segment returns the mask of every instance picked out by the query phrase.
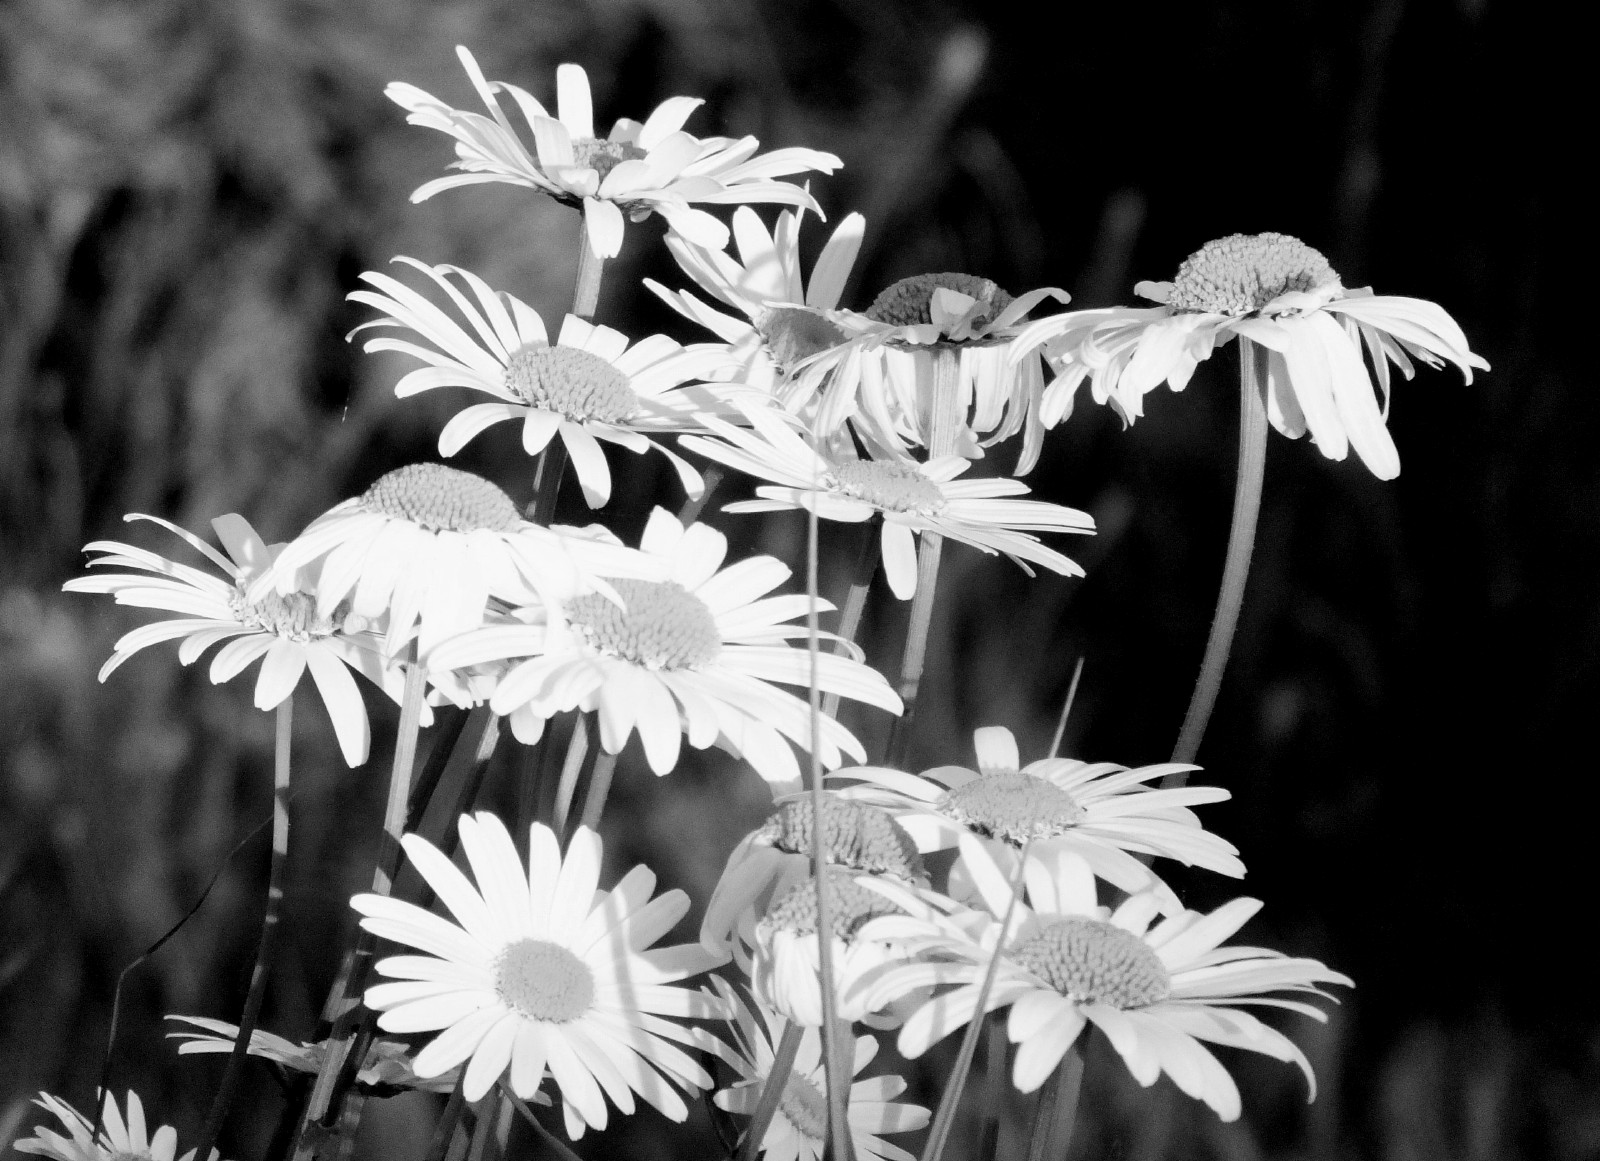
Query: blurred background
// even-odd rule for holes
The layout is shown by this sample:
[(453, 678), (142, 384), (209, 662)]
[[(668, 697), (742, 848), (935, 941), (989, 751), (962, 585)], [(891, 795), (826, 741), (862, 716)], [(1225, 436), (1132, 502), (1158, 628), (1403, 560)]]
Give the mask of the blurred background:
[[(1240, 846), (1264, 909), (1250, 940), (1325, 959), (1359, 982), (1327, 1027), (1296, 1023), (1322, 1086), (1309, 1109), (1294, 1069), (1233, 1053), (1247, 1114), (1226, 1127), (1163, 1081), (1146, 1093), (1096, 1049), (1072, 1157), (1573, 1160), (1600, 1157), (1600, 1038), (1592, 967), (1569, 932), (1595, 885), (1587, 718), (1600, 693), (1600, 485), (1591, 448), (1600, 408), (1563, 295), (1580, 230), (1571, 120), (1583, 67), (1532, 5), (1490, 0), (1078, 5), (1041, 24), (1035, 8), (935, 0), (456, 0), (11, 0), (0, 7), (0, 1113), (0, 1143), (29, 1131), (41, 1088), (90, 1110), (118, 973), (175, 922), (226, 863), (218, 888), (178, 936), (128, 976), (112, 1078), (191, 1145), (221, 1070), (217, 1059), (178, 1058), (161, 1039), (168, 1011), (237, 1019), (261, 911), (266, 842), (230, 850), (270, 812), (271, 726), (242, 681), (218, 688), (155, 648), (98, 686), (95, 671), (140, 614), (60, 591), (89, 539), (118, 536), (178, 555), (159, 529), (124, 527), (124, 512), (156, 513), (204, 533), (212, 516), (237, 510), (276, 540), (401, 462), (425, 458), (465, 391), (393, 399), (403, 359), (362, 356), (343, 336), (367, 315), (343, 296), (397, 253), (465, 265), (555, 317), (570, 302), (578, 215), (511, 187), (475, 186), (412, 207), (406, 196), (452, 157), (444, 136), (407, 126), (381, 89), (403, 78), (463, 108), (475, 103), (451, 49), (468, 44), (488, 73), (549, 97), (559, 61), (587, 67), (603, 124), (681, 92), (708, 99), (687, 127), (837, 152), (845, 169), (812, 185), (831, 218), (860, 209), (869, 229), (845, 302), (859, 308), (896, 277), (944, 269), (990, 276), (1012, 292), (1057, 284), (1081, 307), (1131, 301), (1135, 280), (1170, 278), (1189, 251), (1228, 232), (1286, 231), (1323, 250), (1350, 285), (1435, 299), (1453, 313), (1494, 369), (1471, 384), (1428, 370), (1396, 391), (1391, 421), (1405, 469), (1393, 484), (1273, 435), (1259, 549), (1235, 655), (1200, 761), (1236, 797), (1206, 821)], [(1165, 760), (1199, 662), (1221, 565), (1236, 450), (1232, 353), (1178, 394), (1158, 392), (1133, 430), (1089, 403), (1050, 436), (1032, 483), (1041, 496), (1093, 512), (1100, 535), (1065, 546), (1089, 576), (1035, 579), (961, 547), (948, 552), (913, 766), (969, 761), (972, 728), (1003, 723), (1042, 755), (1076, 658), (1087, 662), (1065, 752), (1131, 764)], [(319, 705), (301, 699), (288, 916), (262, 1026), (294, 1038), (309, 1034), (375, 849), (394, 707), (369, 698), (377, 741), (366, 769), (345, 770)], [(702, 901), (736, 839), (764, 814), (766, 790), (751, 772), (716, 754), (656, 781), (630, 750), (606, 819), (610, 874), (643, 860)], [(697, 335), (638, 285), (645, 274), (679, 286), (652, 218), (608, 267), (599, 318), (632, 334)], [(706, 1157), (713, 1138), (701, 1111), (682, 1127), (646, 1113), (581, 1143), (585, 1156)], [(420, 1157), (435, 1098), (411, 1096), (369, 1105), (361, 1156)], [(659, 457), (611, 457), (620, 484), (605, 520), (631, 538), (653, 497), (682, 500)], [(459, 459), (528, 500), (532, 473), (509, 424), (475, 441)], [(223, 1144), (231, 1157), (260, 1157), (281, 1098), (258, 1069)], [(736, 547), (800, 561), (801, 522), (713, 516)], [(894, 668), (905, 611), (881, 599), (864, 644), (880, 669)], [(1214, 906), (1237, 885), (1176, 875), (1191, 906)], [(1002, 1152), (1019, 1156), (1031, 1101), (1012, 1093)], [(937, 1092), (938, 1053), (912, 1068), (925, 1092)], [(1017, 450), (1002, 447), (981, 470), (1007, 471)], [(847, 717), (873, 745), (885, 723)], [(506, 763), (488, 796), (514, 794)], [(562, 517), (586, 515), (570, 489)]]

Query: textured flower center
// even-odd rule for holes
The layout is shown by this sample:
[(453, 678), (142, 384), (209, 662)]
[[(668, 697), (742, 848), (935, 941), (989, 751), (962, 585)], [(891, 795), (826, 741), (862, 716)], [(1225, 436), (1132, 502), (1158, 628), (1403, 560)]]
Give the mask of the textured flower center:
[(1320, 252), (1291, 236), (1275, 233), (1236, 234), (1209, 242), (1182, 262), (1167, 303), (1173, 310), (1241, 315), (1257, 311), (1282, 294), (1292, 291), (1305, 292), (1340, 284), (1339, 276)]
[(1063, 994), (1083, 1002), (1102, 1003), (1120, 1009), (1140, 1007), (1164, 1001), (1171, 992), (1171, 977), (1154, 950), (1141, 938), (1110, 923), (1086, 918), (1066, 918), (1052, 923), (1007, 951), (1010, 959), (1021, 964)]
[(780, 1099), (779, 1109), (797, 1131), (813, 1141), (821, 1142), (826, 1138), (827, 1124), (827, 1103), (825, 1094), (808, 1078), (797, 1071), (793, 1071)]
[(582, 139), (571, 142), (576, 166), (595, 169), (602, 181), (622, 161), (646, 158), (646, 151), (631, 142), (590, 139)]
[(942, 511), (948, 502), (938, 485), (925, 476), (915, 464), (868, 460), (845, 460), (830, 466), (830, 472), (844, 493), (888, 511), (929, 515)]
[(385, 474), (370, 486), (360, 499), (361, 506), (395, 518), (408, 520), (430, 530), (464, 532), (487, 530), (499, 532), (515, 531), (522, 522), (517, 506), (503, 490), (479, 476), (436, 463), (411, 464)]
[[(924, 879), (926, 871), (912, 839), (887, 810), (831, 795), (824, 797), (823, 816), (823, 837), (827, 862), (860, 871), (892, 875), (907, 880)], [(779, 849), (793, 853), (811, 855), (814, 818), (810, 798), (798, 798), (784, 803), (761, 827), (758, 834)]]
[[(884, 896), (854, 882), (852, 872), (831, 868), (826, 881), (830, 911), (830, 927), (835, 937), (848, 940), (863, 925), (876, 916), (899, 914), (901, 909)], [(797, 935), (813, 934), (817, 929), (817, 893), (814, 880), (807, 880), (793, 886), (770, 907), (761, 922), (769, 928), (786, 930)]]
[(894, 326), (902, 326), (932, 323), (931, 304), (933, 292), (941, 288), (955, 291), (975, 300), (987, 302), (990, 306), (973, 320), (979, 324), (989, 321), (1012, 302), (1012, 296), (991, 280), (971, 275), (953, 272), (915, 275), (897, 281), (882, 291), (867, 310), (866, 315), (875, 321)]
[(973, 779), (947, 792), (937, 805), (946, 815), (978, 832), (1019, 845), (1027, 841), (1050, 838), (1065, 832), (1082, 819), (1084, 811), (1068, 792), (1046, 780), (1020, 771), (999, 771)]
[(506, 387), (537, 408), (558, 413), (575, 422), (595, 420), (605, 423), (616, 423), (631, 414), (637, 407), (638, 398), (625, 375), (609, 362), (587, 351), (569, 347), (533, 343), (519, 349), (511, 355), (503, 377)]
[(788, 371), (807, 358), (845, 342), (848, 338), (837, 325), (819, 313), (802, 307), (782, 306), (769, 309), (755, 326), (779, 368)]
[(108, 1161), (151, 1161), (152, 1155), (149, 1151), (138, 1152), (116, 1151), (109, 1154)]
[(701, 599), (675, 583), (616, 578), (609, 582), (626, 604), (625, 611), (600, 595), (590, 594), (573, 598), (566, 606), (570, 623), (594, 649), (652, 669), (670, 670), (701, 667), (715, 661), (721, 650), (722, 638), (711, 610)]
[(230, 607), (241, 623), (249, 628), (303, 642), (332, 636), (337, 632), (348, 612), (348, 603), (342, 602), (329, 618), (318, 617), (316, 613), (317, 601), (315, 595), (298, 591), (286, 595), (270, 592), (259, 601), (249, 602), (244, 595), (245, 585), (241, 584), (230, 598)]
[(593, 1003), (596, 984), (591, 969), (570, 950), (547, 940), (526, 938), (505, 946), (493, 962), (494, 989), (502, 1001), (519, 1014), (531, 1020), (560, 1023), (573, 1020), (587, 1012)]

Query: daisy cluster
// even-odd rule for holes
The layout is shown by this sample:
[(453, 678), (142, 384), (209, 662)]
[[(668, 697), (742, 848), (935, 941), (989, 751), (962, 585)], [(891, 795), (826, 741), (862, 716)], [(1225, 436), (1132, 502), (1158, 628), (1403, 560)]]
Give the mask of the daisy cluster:
[[(868, 224), (855, 212), (842, 218), (806, 269), (799, 234), (817, 199), (789, 177), (838, 169), (833, 154), (689, 132), (698, 100), (676, 96), (598, 136), (587, 74), (571, 63), (555, 70), (553, 112), (526, 88), (487, 78), (466, 49), (459, 52), (476, 106), (463, 110), (404, 82), (386, 90), (412, 123), (447, 135), (456, 159), (412, 199), (479, 182), (510, 183), (582, 211), (579, 287), (571, 312), (551, 318), (469, 270), (401, 257), (394, 272), (367, 271), (350, 298), (375, 313), (357, 328), (365, 352), (397, 357), (396, 396), (451, 390), (465, 402), (437, 434), (441, 460), (506, 422), (538, 464), (535, 500), (439, 461), (398, 465), (276, 545), (234, 513), (211, 521), (217, 544), (151, 515), (195, 555), (186, 563), (120, 540), (91, 542), (90, 572), (65, 586), (167, 616), (126, 632), (99, 676), (163, 641), (225, 683), (256, 664), (254, 706), (284, 712), (307, 673), (350, 767), (368, 761), (372, 729), (359, 678), (402, 707), (390, 801), (404, 807), (416, 734), (439, 712), (477, 714), (483, 768), (504, 724), (515, 745), (554, 746), (558, 718), (569, 742), (552, 813), (508, 822), (482, 808), (393, 839), (428, 890), (412, 900), (391, 894), (392, 869), (350, 902), (365, 935), (400, 947), (351, 985), (349, 1013), (301, 1040), (196, 1016), (173, 1034), (182, 1055), (246, 1054), (316, 1078), (306, 1123), (336, 1124), (331, 1093), (450, 1092), (485, 1115), (547, 1104), (570, 1139), (647, 1107), (680, 1122), (701, 1089), (772, 1158), (820, 1158), (830, 1126), (828, 1087), (849, 1087), (845, 1129), (857, 1155), (903, 1160), (912, 1154), (883, 1138), (928, 1124), (900, 1076), (871, 1069), (889, 1035), (903, 1058), (1002, 1009), (1017, 1089), (1037, 1090), (1090, 1027), (1100, 1030), (1142, 1085), (1162, 1075), (1227, 1119), (1240, 1115), (1241, 1096), (1211, 1046), (1254, 1051), (1311, 1069), (1290, 1039), (1245, 1010), (1262, 1005), (1325, 1019), (1308, 999), (1349, 980), (1315, 961), (1227, 942), (1260, 906), (1245, 898), (1200, 915), (1161, 877), (1162, 859), (1238, 879), (1240, 854), (1192, 809), (1230, 797), (1220, 786), (1184, 786), (1191, 763), (1129, 767), (1049, 756), (1025, 764), (1007, 727), (977, 730), (974, 763), (912, 772), (869, 747), (836, 713), (841, 698), (880, 735), (912, 699), (944, 540), (1067, 577), (1083, 573), (1053, 538), (1094, 532), (1088, 513), (1024, 496), (1048, 429), (1068, 417), (1079, 384), (1131, 424), (1154, 386), (1184, 387), (1198, 363), (1235, 339), (1278, 430), (1391, 478), (1399, 465), (1385, 422), (1393, 375), (1423, 363), (1484, 368), (1446, 312), (1430, 303), (1346, 289), (1322, 254), (1283, 234), (1236, 235), (1205, 245), (1166, 283), (1140, 285), (1153, 307), (1060, 311), (1069, 295), (1052, 286), (1010, 293), (988, 278), (960, 272), (911, 274), (852, 309), (843, 305)], [(773, 812), (732, 851), (693, 941), (662, 944), (693, 908), (644, 865), (606, 880), (599, 827), (613, 765), (636, 735), (643, 767), (664, 777), (692, 750), (720, 747), (772, 790)], [(792, 583), (791, 565), (765, 554), (730, 560), (726, 533), (696, 517), (725, 470), (749, 487), (721, 513), (787, 513), (864, 526), (860, 602), (879, 566), (893, 599), (914, 602), (901, 684), (893, 688), (853, 641), (861, 606), (827, 632), (815, 620), (835, 606)], [(629, 335), (593, 320), (600, 276), (635, 222), (659, 216), (684, 286), (646, 285), (703, 336)], [(666, 460), (689, 507), (652, 507), (638, 541), (552, 519), (567, 466), (588, 510), (610, 509), (617, 449)], [(66, 1160), (174, 1157), (174, 1130), (148, 1135), (137, 1095), (123, 1118), (109, 1095), (94, 1124), (54, 1097), (42, 1098), (69, 1136), (42, 1129), (19, 1149)], [(846, 1024), (840, 1076), (824, 1064), (831, 1019)], [(969, 470), (1009, 440), (1013, 475)], [(576, 781), (588, 777), (582, 823), (568, 817)], [(782, 205), (770, 227), (751, 205)]]

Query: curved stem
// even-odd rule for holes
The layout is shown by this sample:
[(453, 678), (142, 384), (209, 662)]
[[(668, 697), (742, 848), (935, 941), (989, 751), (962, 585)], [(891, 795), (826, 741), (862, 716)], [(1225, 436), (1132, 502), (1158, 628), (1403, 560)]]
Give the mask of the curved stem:
[[(1171, 760), (1177, 763), (1191, 763), (1197, 754), (1218, 693), (1238, 621), (1253, 551), (1263, 485), (1268, 421), (1259, 369), (1262, 352), (1250, 340), (1239, 338), (1241, 402), (1239, 464), (1228, 545), (1218, 602), (1200, 671)], [(1162, 780), (1162, 788), (1181, 786), (1186, 782), (1186, 772), (1175, 772)]]
[(289, 828), (288, 808), (293, 709), (293, 692), (277, 706), (275, 725), (274, 795), (272, 840), (266, 906), (253, 970), (235, 1041), (227, 1060), (222, 1079), (203, 1128), (195, 1156), (209, 1159), (233, 1099), (262, 1004), (280, 917)]

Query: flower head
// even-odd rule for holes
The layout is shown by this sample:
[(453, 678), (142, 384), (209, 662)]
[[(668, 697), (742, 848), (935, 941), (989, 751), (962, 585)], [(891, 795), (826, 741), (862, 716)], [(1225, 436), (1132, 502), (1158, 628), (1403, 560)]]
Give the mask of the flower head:
[(815, 508), (819, 517), (855, 523), (881, 517), (881, 557), (890, 588), (902, 600), (914, 596), (917, 582), (916, 534), (932, 532), (992, 554), (1002, 553), (1030, 573), (1028, 561), (1068, 577), (1083, 574), (1074, 561), (1041, 543), (1029, 530), (1092, 533), (1094, 520), (1084, 512), (1049, 503), (1013, 498), (1028, 492), (1027, 486), (1011, 479), (956, 479), (970, 464), (960, 456), (944, 456), (922, 464), (899, 458), (869, 459), (823, 455), (772, 412), (749, 409), (750, 431), (710, 418), (705, 423), (720, 439), (685, 436), (679, 441), (688, 449), (774, 484), (756, 487), (760, 499), (726, 504), (723, 511), (741, 513)]
[[(522, 623), (486, 627), (438, 647), (430, 663), (445, 668), (504, 658), (524, 659), (501, 678), (490, 704), (501, 715), (531, 703), (543, 717), (567, 709), (598, 710), (601, 746), (617, 754), (637, 728), (651, 769), (663, 775), (676, 766), (683, 737), (695, 748), (718, 745), (745, 759), (769, 782), (793, 782), (800, 771), (789, 742), (810, 747), (810, 706), (771, 683), (808, 685), (813, 663), (807, 651), (786, 644), (805, 635), (804, 628), (782, 624), (807, 612), (806, 595), (766, 596), (789, 576), (789, 568), (772, 557), (754, 557), (722, 569), (728, 543), (722, 534), (700, 523), (686, 527), (659, 507), (652, 513), (641, 541), (642, 563), (632, 578), (612, 581), (620, 605), (594, 594), (562, 601), (563, 621), (554, 623), (539, 606), (516, 612)], [(899, 713), (901, 701), (880, 675), (854, 659), (825, 652), (816, 657), (818, 688)], [(827, 769), (841, 764), (844, 754), (865, 754), (857, 740), (831, 717), (819, 717), (820, 760)]]
[(531, 826), (526, 867), (502, 822), (482, 811), (459, 819), (460, 837), (476, 886), (439, 850), (413, 834), (402, 839), (406, 855), (455, 918), (454, 922), (392, 897), (364, 894), (351, 900), (366, 931), (425, 952), (380, 960), (375, 970), (394, 981), (369, 987), (364, 999), (386, 1032), (438, 1032), (417, 1053), (410, 1066), (417, 1076), (428, 1079), (464, 1063), (463, 1094), (470, 1101), (481, 1097), (509, 1070), (509, 1087), (521, 1098), (534, 1096), (547, 1067), (561, 1095), (567, 1133), (574, 1138), (608, 1123), (607, 1098), (626, 1115), (635, 1111), (635, 1093), (672, 1120), (684, 1120), (688, 1109), (675, 1087), (710, 1088), (712, 1078), (678, 1044), (715, 1052), (721, 1045), (704, 1031), (679, 1021), (719, 1017), (722, 1006), (690, 989), (673, 985), (720, 962), (697, 945), (651, 948), (688, 910), (688, 897), (677, 889), (651, 899), (656, 876), (638, 865), (611, 890), (596, 890), (603, 847), (594, 831), (579, 826), (563, 858), (553, 831), (541, 824)]
[[(470, 53), (460, 46), (456, 52), (490, 116), (456, 109), (414, 86), (396, 82), (385, 93), (408, 112), (407, 122), (445, 132), (456, 140), (456, 175), (430, 180), (412, 194), (414, 202), (455, 186), (485, 182), (505, 182), (536, 190), (583, 209), (589, 244), (598, 258), (611, 258), (620, 252), (626, 214), (636, 222), (654, 212), (663, 216), (672, 230), (697, 243), (719, 249), (726, 245), (729, 231), (716, 218), (688, 203), (776, 203), (817, 208), (809, 193), (795, 185), (772, 179), (809, 171), (833, 172), (841, 163), (834, 155), (804, 148), (785, 148), (758, 155), (756, 138), (696, 138), (681, 128), (702, 101), (682, 96), (663, 101), (643, 123), (621, 118), (603, 140), (596, 135), (588, 76), (579, 65), (563, 64), (557, 70), (557, 115), (553, 118), (533, 95), (512, 84), (487, 81)], [(534, 140), (531, 151), (500, 104), (496, 92), (510, 96)]]
[[(177, 1137), (172, 1126), (160, 1126), (153, 1135), (148, 1133), (142, 1104), (138, 1095), (130, 1090), (126, 1099), (127, 1115), (125, 1122), (112, 1094), (106, 1092), (100, 1133), (96, 1137), (91, 1121), (68, 1104), (46, 1093), (41, 1093), (34, 1103), (55, 1115), (71, 1136), (66, 1137), (40, 1126), (33, 1137), (16, 1141), (13, 1147), (18, 1151), (63, 1161), (175, 1161)], [(190, 1149), (176, 1161), (193, 1161), (196, 1150)], [(213, 1161), (219, 1156), (214, 1148), (209, 1155)]]
[[(1399, 456), (1386, 426), (1393, 363), (1407, 379), (1414, 374), (1413, 358), (1434, 367), (1456, 364), (1470, 384), (1473, 369), (1488, 370), (1488, 363), (1470, 351), (1464, 332), (1440, 306), (1424, 300), (1347, 290), (1323, 254), (1290, 235), (1232, 235), (1208, 243), (1185, 260), (1173, 282), (1137, 284), (1136, 293), (1161, 305), (1151, 308), (1110, 308), (1067, 313), (1033, 323), (1015, 338), (1011, 358), (1033, 360), (1041, 347), (1059, 374), (1044, 393), (1040, 419), (1049, 427), (1069, 415), (1078, 385), (1089, 379), (1096, 402), (1111, 403), (1128, 423), (1142, 414), (1142, 397), (1163, 382), (1182, 391), (1199, 363), (1236, 336), (1242, 341), (1241, 357), (1254, 357), (1253, 346), (1262, 348), (1268, 415), (1275, 428), (1292, 439), (1308, 432), (1326, 458), (1343, 460), (1352, 446), (1373, 474), (1386, 480), (1399, 474)], [(1377, 392), (1365, 361), (1370, 358)]]
[[(732, 364), (723, 349), (709, 344), (687, 349), (657, 334), (631, 345), (622, 333), (567, 314), (554, 344), (538, 314), (512, 295), (494, 291), (472, 273), (450, 266), (429, 267), (407, 257), (396, 259), (422, 271), (447, 294), (470, 329), (405, 284), (375, 271), (361, 275), (375, 289), (354, 291), (349, 297), (382, 311), (384, 316), (361, 327), (399, 328), (411, 333), (403, 338), (388, 333), (365, 343), (367, 353), (393, 349), (429, 364), (404, 376), (394, 388), (401, 398), (437, 387), (462, 386), (493, 396), (500, 402), (471, 405), (454, 416), (440, 434), (439, 453), (450, 457), (489, 426), (502, 421), (520, 420), (524, 451), (536, 456), (559, 434), (591, 508), (605, 504), (611, 493), (611, 475), (597, 440), (605, 440), (639, 454), (653, 448), (673, 463), (690, 495), (700, 494), (701, 478), (685, 461), (647, 435), (702, 430), (699, 413), (726, 409), (722, 399), (732, 388), (684, 387)], [(476, 304), (449, 280), (456, 275), (475, 297)]]

